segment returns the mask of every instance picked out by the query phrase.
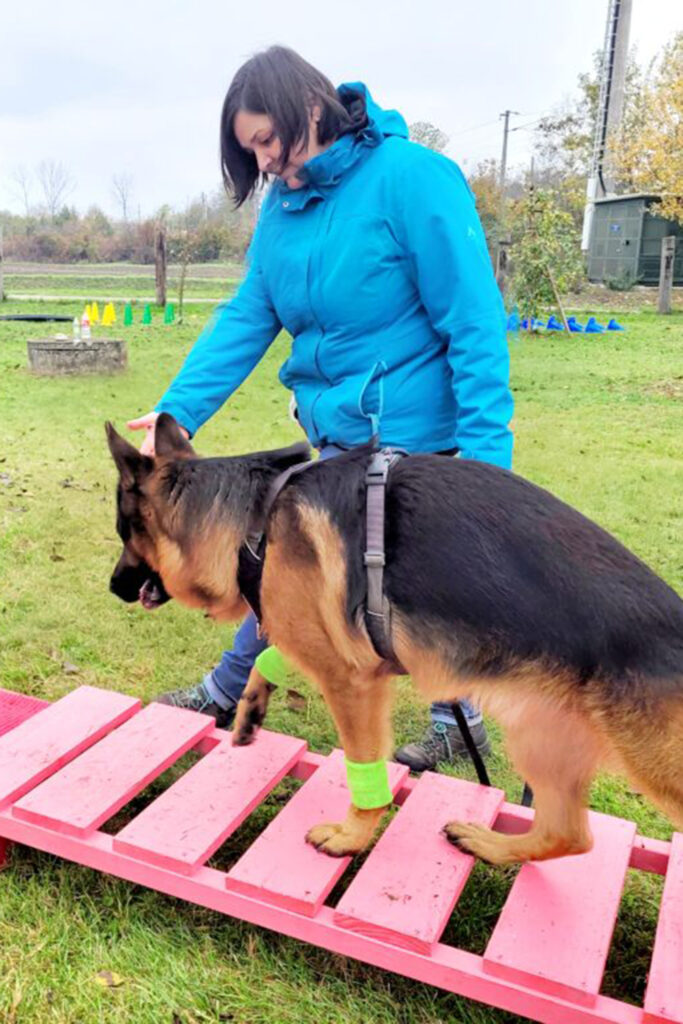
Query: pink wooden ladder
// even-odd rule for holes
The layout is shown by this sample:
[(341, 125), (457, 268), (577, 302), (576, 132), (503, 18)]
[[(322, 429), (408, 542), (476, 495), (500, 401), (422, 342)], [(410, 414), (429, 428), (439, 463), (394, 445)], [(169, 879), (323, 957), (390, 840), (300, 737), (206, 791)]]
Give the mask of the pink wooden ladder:
[[(473, 860), (450, 845), (439, 830), (451, 818), (475, 820), (507, 833), (526, 830), (534, 812), (505, 802), (501, 791), (430, 773), (412, 780), (401, 765), (390, 765), (390, 780), (399, 810), (334, 909), (324, 902), (350, 862), (321, 855), (303, 841), (310, 824), (344, 815), (349, 803), (341, 753), (323, 757), (308, 751), (303, 740), (263, 730), (252, 747), (232, 748), (229, 736), (205, 716), (156, 704), (142, 709), (138, 699), (84, 686), (51, 705), (0, 689), (0, 861), (5, 859), (8, 841), (25, 844), (392, 971), (542, 1022), (683, 1023), (683, 835), (675, 834), (671, 844), (639, 837), (632, 822), (592, 813), (595, 848), (587, 855), (524, 866), (515, 880), (482, 957), (441, 942), (441, 935), (472, 870)], [(638, 1007), (599, 994), (626, 871), (630, 867), (666, 875), (644, 1006)], [(304, 783), (227, 873), (205, 866), (208, 858), (287, 774)], [(190, 749), (205, 755), (114, 836), (99, 827)]]

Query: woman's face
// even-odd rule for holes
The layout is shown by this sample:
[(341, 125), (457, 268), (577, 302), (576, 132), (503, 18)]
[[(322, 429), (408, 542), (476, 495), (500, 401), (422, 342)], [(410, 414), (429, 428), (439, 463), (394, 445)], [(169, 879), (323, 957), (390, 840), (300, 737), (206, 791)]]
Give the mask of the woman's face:
[(280, 140), (274, 131), (273, 122), (267, 114), (260, 114), (245, 110), (238, 111), (234, 119), (233, 128), (235, 136), (240, 146), (246, 151), (254, 154), (259, 170), (263, 173), (276, 175), (291, 188), (299, 188), (304, 183), (295, 176), (304, 163), (326, 150), (331, 143), (321, 146), (318, 141), (317, 125), (320, 119), (320, 107), (314, 106), (309, 122), (309, 141), (307, 146), (301, 145), (292, 148), (286, 165), (281, 168), (282, 148)]

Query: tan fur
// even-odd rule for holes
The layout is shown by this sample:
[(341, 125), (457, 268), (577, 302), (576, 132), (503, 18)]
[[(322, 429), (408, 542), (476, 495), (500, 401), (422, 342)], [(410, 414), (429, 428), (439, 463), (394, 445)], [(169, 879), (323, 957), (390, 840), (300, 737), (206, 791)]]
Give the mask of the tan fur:
[[(162, 504), (153, 486), (148, 497), (147, 512), (145, 525), (152, 543), (147, 545), (142, 553), (148, 563), (162, 578), (167, 591), (172, 597), (191, 607), (203, 609), (209, 616), (217, 621), (232, 622), (245, 614), (246, 606), (237, 586), (238, 551), (243, 541), (243, 532), (227, 524), (217, 509), (210, 509), (202, 522), (193, 526), (191, 542), (185, 539), (188, 524), (175, 522), (177, 517)], [(182, 544), (172, 538), (180, 535), (184, 538)]]

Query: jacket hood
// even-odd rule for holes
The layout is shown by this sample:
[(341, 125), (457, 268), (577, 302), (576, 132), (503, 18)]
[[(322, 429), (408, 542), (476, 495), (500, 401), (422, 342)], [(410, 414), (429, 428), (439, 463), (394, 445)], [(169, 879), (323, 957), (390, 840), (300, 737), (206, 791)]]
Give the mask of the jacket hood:
[(357, 132), (341, 136), (326, 151), (311, 159), (300, 168), (298, 176), (305, 184), (297, 189), (290, 189), (285, 183), (278, 181), (274, 190), (281, 196), (287, 194), (287, 209), (292, 212), (304, 208), (312, 198), (322, 197), (326, 188), (333, 187), (350, 168), (363, 158), (367, 149), (379, 146), (388, 135), (408, 138), (408, 126), (399, 111), (383, 109), (375, 102), (366, 86), (360, 82), (342, 84), (337, 90), (342, 103), (349, 108), (353, 103), (363, 102), (367, 116), (367, 124)]
[(385, 110), (376, 103), (364, 83), (359, 82), (341, 84), (337, 91), (342, 102), (347, 105), (350, 98), (360, 97), (364, 100), (369, 122), (377, 127), (384, 137), (394, 135), (405, 138), (409, 136), (408, 127), (404, 118), (397, 110)]

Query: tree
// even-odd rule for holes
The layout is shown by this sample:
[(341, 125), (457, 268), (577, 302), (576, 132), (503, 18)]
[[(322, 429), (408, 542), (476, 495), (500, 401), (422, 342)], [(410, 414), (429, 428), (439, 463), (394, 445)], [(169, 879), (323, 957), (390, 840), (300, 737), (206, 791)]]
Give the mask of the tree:
[(58, 209), (63, 206), (66, 198), (75, 188), (75, 181), (70, 173), (61, 162), (50, 160), (43, 160), (37, 165), (36, 174), (44, 194), (46, 209), (51, 219), (54, 220)]
[(498, 163), (494, 158), (479, 162), (468, 178), (468, 182), (475, 196), (477, 209), (487, 240), (491, 246), (496, 239), (500, 237), (500, 215), (502, 204), (500, 181), (500, 173)]
[(443, 152), (449, 142), (449, 137), (440, 129), (429, 122), (423, 121), (419, 121), (409, 125), (409, 135), (412, 140), (420, 144), (437, 152)]
[(122, 219), (125, 223), (128, 219), (128, 213), (132, 199), (133, 185), (133, 180), (132, 175), (124, 172), (112, 175), (111, 191), (116, 203), (120, 206)]
[(613, 153), (623, 179), (634, 190), (655, 192), (663, 197), (657, 214), (683, 225), (683, 30), (663, 50), (643, 85), (639, 106), (629, 124), (625, 124), (615, 142)]
[(13, 183), (13, 192), (21, 199), (24, 209), (24, 216), (28, 219), (31, 214), (31, 201), (30, 196), (32, 180), (30, 171), (25, 165), (21, 164), (14, 167), (11, 173), (11, 180)]
[(575, 287), (583, 273), (579, 234), (569, 213), (560, 209), (551, 193), (530, 187), (526, 196), (513, 205), (514, 239), (510, 254), (513, 269), (512, 292), (522, 315), (528, 317), (536, 317), (544, 306), (559, 307), (559, 294)]
[[(586, 192), (586, 184), (591, 162), (599, 100), (599, 82), (602, 54), (598, 51), (594, 54), (592, 70), (578, 75), (578, 95), (541, 119), (534, 130), (535, 184), (545, 190), (555, 190), (561, 208), (570, 212), (578, 228), (582, 223)], [(628, 55), (625, 76), (622, 124), (630, 127), (638, 115), (644, 73), (637, 62), (635, 50)]]

